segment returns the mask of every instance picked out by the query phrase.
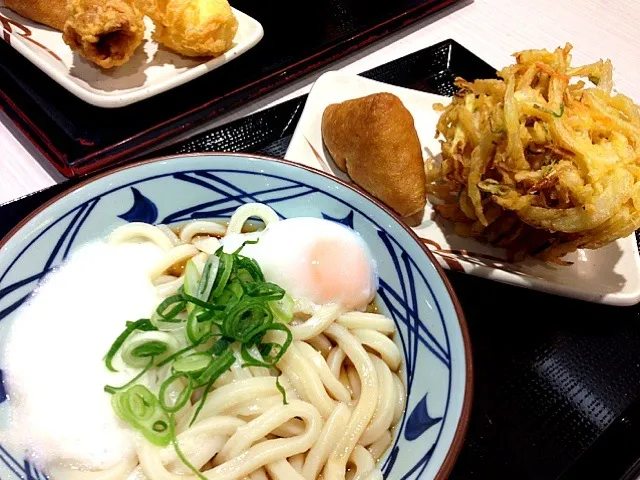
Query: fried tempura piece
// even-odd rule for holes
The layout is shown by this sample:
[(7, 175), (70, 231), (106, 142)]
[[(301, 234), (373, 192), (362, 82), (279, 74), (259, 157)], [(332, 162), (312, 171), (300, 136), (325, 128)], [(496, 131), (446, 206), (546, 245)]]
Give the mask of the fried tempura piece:
[(629, 235), (640, 227), (640, 107), (624, 95), (613, 91), (613, 66), (609, 60), (600, 60), (589, 65), (571, 66), (571, 44), (553, 50), (527, 50), (515, 53), (516, 63), (498, 71), (498, 79), (479, 79), (471, 82), (458, 78), (455, 83), (460, 89), (441, 115), (436, 129), (442, 146), (442, 158), (428, 161), (428, 192), (440, 200), (434, 208), (441, 217), (454, 222), (457, 232), (506, 249), (515, 258), (530, 256), (562, 265), (568, 264), (562, 257), (579, 249), (596, 249)]
[(85, 58), (106, 69), (122, 65), (130, 59), (134, 52), (142, 42), (144, 31), (143, 15), (134, 5), (132, 0), (69, 0), (68, 7), (68, 17), (64, 27), (63, 38), (66, 43)]
[(152, 19), (156, 27), (153, 37), (156, 41), (176, 52), (186, 56), (218, 56), (231, 48), (238, 28), (238, 23), (227, 0), (136, 0), (137, 5), (144, 13)]
[(387, 93), (379, 93), (328, 106), (323, 113), (322, 124), (322, 134), (325, 145), (339, 168), (347, 173), (355, 183), (393, 209), (403, 217), (408, 217), (424, 209), (426, 202), (426, 180), (421, 147), (412, 116), (397, 96)]
[(29, 19), (46, 25), (58, 30), (62, 30), (67, 17), (67, 0), (5, 0), (5, 5), (10, 9), (22, 16)]

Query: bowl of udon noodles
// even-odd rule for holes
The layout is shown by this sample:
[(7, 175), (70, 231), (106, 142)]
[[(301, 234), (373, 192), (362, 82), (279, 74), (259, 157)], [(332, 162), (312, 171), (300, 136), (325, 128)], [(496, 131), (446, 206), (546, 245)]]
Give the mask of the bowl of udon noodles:
[(441, 269), (414, 234), (387, 208), (350, 185), (314, 170), (279, 160), (243, 155), (219, 154), (162, 158), (125, 167), (88, 180), (36, 210), (0, 242), (0, 475), (1, 479), (104, 480), (185, 480), (439, 479), (447, 477), (461, 448), (469, 417), (472, 385), (470, 346), (463, 314)]

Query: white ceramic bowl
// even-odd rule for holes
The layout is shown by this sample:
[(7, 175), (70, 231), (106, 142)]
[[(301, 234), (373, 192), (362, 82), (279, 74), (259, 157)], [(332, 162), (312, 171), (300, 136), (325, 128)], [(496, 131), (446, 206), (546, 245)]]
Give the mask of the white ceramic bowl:
[[(287, 162), (249, 156), (220, 154), (167, 158), (123, 168), (81, 184), (50, 202), (28, 217), (0, 243), (0, 349), (17, 309), (36, 286), (42, 276), (63, 262), (66, 256), (85, 243), (105, 236), (117, 226), (132, 221), (172, 224), (195, 218), (227, 218), (243, 203), (256, 201), (268, 204), (282, 217), (313, 216), (341, 222), (356, 230), (368, 244), (378, 264), (380, 283), (377, 302), (380, 309), (395, 320), (398, 333), (395, 339), (404, 355), (403, 373), (408, 395), (406, 412), (395, 432), (394, 443), (380, 462), (387, 479), (441, 479), (447, 476), (462, 445), (469, 416), (472, 386), (471, 357), (468, 335), (461, 309), (442, 270), (422, 242), (385, 207), (346, 184), (328, 175)], [(42, 478), (25, 459), (24, 452), (12, 451), (0, 445), (0, 477), (4, 480), (23, 478)], [(8, 420), (9, 400), (0, 403), (0, 429)]]

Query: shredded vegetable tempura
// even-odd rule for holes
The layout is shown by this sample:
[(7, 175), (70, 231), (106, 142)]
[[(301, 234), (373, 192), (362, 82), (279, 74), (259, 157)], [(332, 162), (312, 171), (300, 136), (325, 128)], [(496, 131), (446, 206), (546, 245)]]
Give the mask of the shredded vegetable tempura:
[(430, 161), (428, 165), (428, 192), (441, 200), (435, 209), (441, 216), (455, 222), (457, 234), (477, 238), (508, 249), (516, 259), (529, 255), (561, 263), (563, 255), (581, 248), (595, 249), (627, 236), (640, 227), (640, 109), (627, 96), (612, 93), (612, 65), (609, 60), (578, 67), (571, 67), (571, 44), (552, 52), (544, 50), (527, 50), (515, 54), (516, 63), (498, 72), (500, 79), (480, 80), (471, 83), (459, 78), (455, 83), (461, 89), (439, 119), (437, 134), (442, 135), (442, 162)]

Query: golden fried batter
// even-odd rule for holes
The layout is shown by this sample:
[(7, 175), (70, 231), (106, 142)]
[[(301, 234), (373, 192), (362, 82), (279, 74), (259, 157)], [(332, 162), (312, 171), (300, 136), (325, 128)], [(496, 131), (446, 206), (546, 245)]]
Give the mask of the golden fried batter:
[(455, 222), (456, 231), (505, 248), (517, 258), (529, 255), (562, 264), (567, 263), (561, 258), (578, 249), (596, 249), (631, 234), (640, 227), (640, 108), (628, 97), (613, 91), (613, 66), (609, 60), (580, 66), (571, 66), (571, 44), (551, 51), (543, 50), (528, 50), (516, 53), (516, 63), (498, 72), (500, 79), (468, 81), (457, 79), (456, 84), (460, 89), (449, 106), (445, 107), (437, 126), (437, 132), (442, 138), (442, 162), (429, 161), (427, 190), (442, 201), (435, 209), (442, 217)]
[(144, 31), (143, 15), (133, 4), (133, 0), (69, 0), (68, 9), (68, 17), (64, 27), (63, 38), (68, 45), (88, 60), (93, 62), (103, 68), (110, 68), (122, 65), (130, 59), (134, 52), (142, 42)]
[(231, 48), (238, 28), (238, 23), (227, 0), (136, 0), (139, 8), (154, 21), (156, 29), (153, 38), (158, 42), (170, 49), (185, 56), (218, 56)]
[(322, 121), (322, 134), (325, 145), (339, 168), (349, 174), (354, 182), (392, 208), (403, 217), (408, 217), (424, 209), (426, 202), (426, 181), (421, 147), (412, 116), (397, 96), (387, 93), (380, 93), (331, 105), (324, 110)]
[(5, 6), (26, 18), (46, 25), (58, 30), (62, 30), (67, 16), (67, 0), (5, 0)]

